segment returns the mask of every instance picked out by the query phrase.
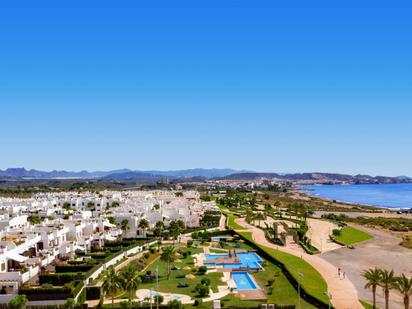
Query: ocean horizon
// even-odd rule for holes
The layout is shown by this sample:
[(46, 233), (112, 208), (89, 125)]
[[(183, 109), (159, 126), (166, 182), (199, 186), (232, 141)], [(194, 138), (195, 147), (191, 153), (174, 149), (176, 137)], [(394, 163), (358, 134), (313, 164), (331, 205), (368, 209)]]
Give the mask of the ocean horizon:
[(365, 184), (343, 185), (326, 185), (304, 186), (299, 187), (302, 189), (308, 194), (317, 197), (324, 198), (349, 203), (367, 205), (385, 208), (400, 208), (398, 209), (412, 208), (412, 184), (408, 183), (409, 184)]

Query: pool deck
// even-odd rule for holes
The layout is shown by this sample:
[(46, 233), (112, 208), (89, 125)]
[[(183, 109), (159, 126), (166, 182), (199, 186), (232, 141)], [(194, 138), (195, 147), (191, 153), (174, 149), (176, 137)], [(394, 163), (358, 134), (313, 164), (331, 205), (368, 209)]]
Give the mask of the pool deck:
[(239, 291), (234, 295), (237, 297), (241, 300), (265, 300), (267, 299), (267, 295), (265, 293), (262, 289), (255, 289), (253, 290), (245, 290)]

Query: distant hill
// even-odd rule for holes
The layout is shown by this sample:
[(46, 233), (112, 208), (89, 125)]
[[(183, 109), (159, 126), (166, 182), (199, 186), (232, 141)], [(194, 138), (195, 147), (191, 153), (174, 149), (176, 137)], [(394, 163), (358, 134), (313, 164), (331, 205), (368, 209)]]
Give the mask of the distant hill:
[(215, 180), (252, 181), (258, 180), (262, 178), (295, 182), (302, 183), (314, 183), (325, 184), (342, 183), (365, 184), (371, 184), (375, 183), (379, 184), (404, 183), (412, 183), (412, 178), (406, 177), (371, 176), (367, 175), (351, 175), (332, 173), (301, 173), (289, 174), (267, 173), (237, 173), (226, 176), (214, 178)]
[(51, 171), (43, 171), (32, 169), (28, 170), (24, 168), (9, 168), (5, 170), (0, 170), (0, 178), (5, 179), (48, 179), (71, 178), (77, 178), (81, 179), (92, 178), (100, 178), (106, 176), (110, 174), (121, 173), (125, 173), (131, 171), (127, 169), (116, 170), (110, 171), (101, 171), (89, 172), (84, 170), (79, 172), (65, 171), (63, 170), (59, 171), (55, 170)]
[(100, 178), (113, 180), (132, 179), (152, 179), (167, 177), (172, 179), (185, 178), (192, 178), (199, 177), (207, 179), (217, 177), (221, 177), (243, 171), (239, 171), (231, 169), (192, 169), (169, 171), (133, 171), (129, 169), (124, 169), (108, 171), (96, 171), (90, 172), (85, 170), (77, 172), (63, 170), (59, 171), (55, 170), (51, 171), (43, 171), (32, 169), (28, 170), (24, 168), (9, 168), (5, 170), (0, 170), (0, 179), (54, 179), (67, 178), (90, 179)]
[(287, 174), (273, 173), (262, 173), (229, 169), (204, 169), (200, 168), (169, 171), (158, 171), (154, 170), (146, 171), (133, 171), (129, 169), (123, 169), (108, 171), (96, 171), (90, 172), (85, 170), (76, 172), (63, 170), (43, 171), (32, 169), (28, 170), (24, 168), (9, 168), (5, 170), (0, 170), (0, 180), (43, 179), (86, 179), (119, 180), (157, 181), (166, 177), (176, 182), (204, 181), (210, 179), (215, 180), (254, 181), (262, 178), (289, 181), (299, 183), (318, 183), (322, 184), (345, 183), (412, 183), (412, 178), (405, 176), (392, 177), (380, 176), (358, 175), (352, 175), (332, 173), (291, 173)]

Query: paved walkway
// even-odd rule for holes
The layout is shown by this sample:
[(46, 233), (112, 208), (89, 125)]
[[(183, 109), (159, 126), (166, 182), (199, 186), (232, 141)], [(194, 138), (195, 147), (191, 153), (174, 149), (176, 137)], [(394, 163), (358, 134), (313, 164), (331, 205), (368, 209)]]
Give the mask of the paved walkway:
[(297, 256), (301, 257), (315, 268), (320, 273), (327, 283), (329, 291), (332, 296), (332, 304), (337, 309), (362, 309), (364, 308), (360, 303), (358, 299), (358, 294), (356, 289), (350, 280), (346, 278), (342, 280), (338, 276), (336, 267), (316, 255), (311, 255), (299, 252), (290, 248), (278, 246), (271, 243), (265, 237), (264, 231), (256, 227), (250, 225), (246, 223), (244, 218), (240, 218), (235, 220), (236, 223), (244, 227), (249, 231), (252, 232), (253, 240), (257, 243), (264, 246), (275, 249)]
[(219, 229), (221, 230), (225, 230), (226, 228), (226, 216), (222, 214), (219, 222)]

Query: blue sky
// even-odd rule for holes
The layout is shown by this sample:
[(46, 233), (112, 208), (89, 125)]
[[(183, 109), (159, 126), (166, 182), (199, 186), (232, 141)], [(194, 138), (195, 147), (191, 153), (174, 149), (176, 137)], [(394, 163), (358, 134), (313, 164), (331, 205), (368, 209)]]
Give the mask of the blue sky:
[(0, 2), (0, 119), (1, 145), (0, 168), (20, 166), (42, 169), (96, 170), (128, 167), (134, 169), (174, 169), (200, 167), (223, 167), (283, 172), (318, 171), (396, 175), (412, 175), (412, 75), (411, 4), (406, 1), (201, 1), (76, 1), (5, 1)]

